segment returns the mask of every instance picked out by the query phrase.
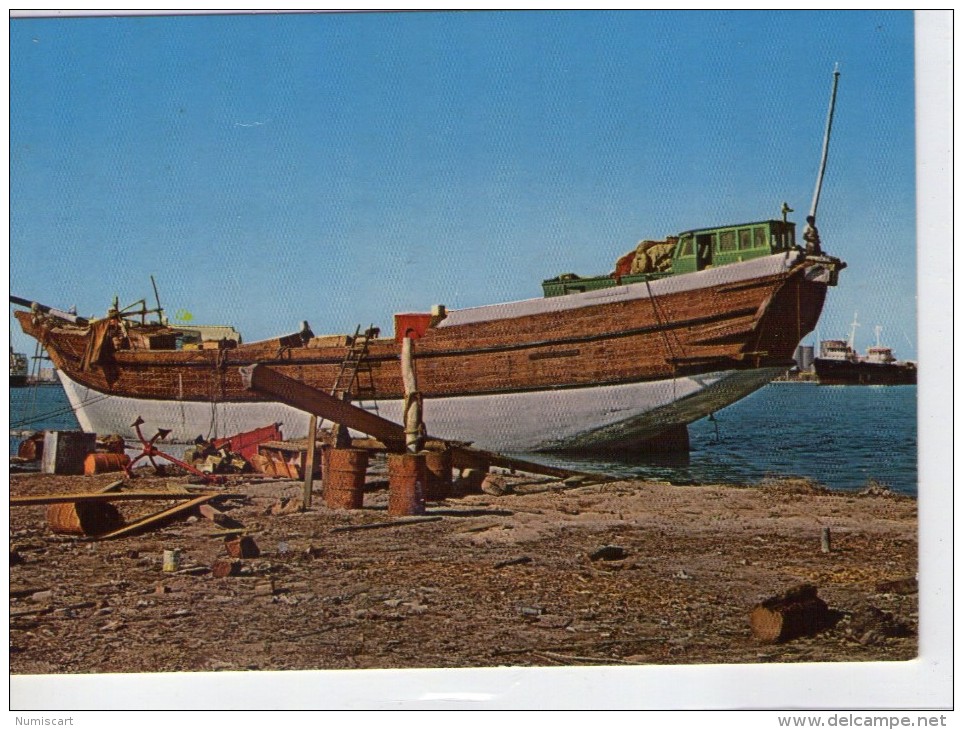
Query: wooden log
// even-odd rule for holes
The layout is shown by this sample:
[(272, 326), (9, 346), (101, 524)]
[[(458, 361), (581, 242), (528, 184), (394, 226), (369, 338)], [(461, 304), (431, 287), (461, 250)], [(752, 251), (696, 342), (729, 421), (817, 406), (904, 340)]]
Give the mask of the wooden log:
[(827, 625), (828, 615), (828, 605), (817, 596), (817, 588), (810, 584), (801, 584), (790, 589), (782, 594), (768, 598), (755, 606), (750, 613), (750, 624), (754, 635), (758, 640), (768, 643), (779, 643), (816, 634)]

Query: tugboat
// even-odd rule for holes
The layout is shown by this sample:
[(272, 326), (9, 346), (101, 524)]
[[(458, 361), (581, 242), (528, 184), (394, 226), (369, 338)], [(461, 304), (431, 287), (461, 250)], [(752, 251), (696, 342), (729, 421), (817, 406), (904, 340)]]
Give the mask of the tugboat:
[(849, 340), (825, 340), (820, 342), (820, 356), (814, 360), (814, 366), (820, 385), (915, 385), (917, 381), (917, 366), (915, 362), (897, 360), (892, 353), (892, 348), (881, 346), (879, 337), (882, 327), (876, 326), (876, 345), (868, 348), (865, 356), (860, 356), (854, 348), (855, 331), (859, 324), (855, 315)]

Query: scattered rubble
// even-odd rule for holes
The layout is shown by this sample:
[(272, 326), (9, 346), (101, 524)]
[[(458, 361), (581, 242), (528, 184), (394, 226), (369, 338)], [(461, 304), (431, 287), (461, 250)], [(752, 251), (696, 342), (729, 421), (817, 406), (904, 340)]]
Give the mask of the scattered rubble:
[[(916, 501), (805, 491), (793, 492), (714, 485), (678, 487), (635, 481), (572, 484), (501, 472), (496, 475), (512, 488), (500, 497), (478, 489), (426, 504), (426, 515), (389, 518), (384, 461), (373, 459), (361, 511), (325, 508), (318, 481), (311, 510), (301, 511), (302, 482), (231, 474), (223, 486), (192, 487), (189, 476), (159, 477), (147, 469), (122, 483), (113, 475), (11, 474), (13, 498), (60, 494), (159, 492), (179, 495), (175, 507), (212, 493), (217, 496), (109, 541), (51, 533), (42, 504), (11, 509), (10, 660), (13, 674), (434, 667), (542, 666), (572, 664), (660, 664), (909, 660), (917, 655), (917, 570)], [(761, 647), (746, 616), (762, 597), (779, 595), (800, 582), (813, 585), (836, 623)], [(156, 501), (114, 500), (127, 526), (156, 515)], [(832, 525), (833, 552), (821, 553), (816, 525)], [(179, 570), (163, 573), (163, 551), (180, 550)]]

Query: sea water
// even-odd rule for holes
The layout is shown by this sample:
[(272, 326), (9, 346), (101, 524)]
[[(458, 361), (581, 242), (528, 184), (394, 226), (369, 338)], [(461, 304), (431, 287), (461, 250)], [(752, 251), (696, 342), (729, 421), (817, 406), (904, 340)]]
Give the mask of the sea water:
[(858, 491), (875, 482), (894, 491), (915, 496), (917, 492), (917, 386), (823, 386), (813, 383), (772, 383), (731, 406), (689, 425), (690, 449), (688, 456), (667, 455), (658, 457), (619, 458), (553, 457), (553, 464), (586, 471), (596, 470), (615, 475), (667, 480), (679, 484), (735, 483), (754, 484), (771, 477), (791, 476), (811, 479), (833, 490)]
[[(833, 490), (860, 490), (873, 481), (905, 494), (917, 494), (917, 437), (916, 386), (821, 386), (810, 383), (772, 383), (737, 403), (689, 426), (690, 450), (688, 457), (579, 457), (542, 454), (522, 455), (526, 458), (585, 471), (598, 471), (620, 476), (667, 480), (677, 484), (728, 483), (754, 484), (768, 477), (783, 476), (807, 477)], [(32, 430), (75, 430), (80, 427), (59, 384), (10, 390), (10, 433)], [(12, 454), (22, 437), (17, 434), (10, 437)]]

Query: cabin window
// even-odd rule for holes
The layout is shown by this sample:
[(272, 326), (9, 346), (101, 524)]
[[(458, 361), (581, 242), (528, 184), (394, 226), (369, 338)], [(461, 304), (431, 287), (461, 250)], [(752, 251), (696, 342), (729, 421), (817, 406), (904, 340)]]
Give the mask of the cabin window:
[(686, 237), (682, 242), (680, 252), (680, 256), (692, 256), (694, 252), (693, 247), (693, 239), (690, 237)]
[(712, 264), (712, 253), (713, 247), (717, 246), (717, 234), (701, 234), (696, 236), (697, 256), (697, 267), (700, 271)]
[(735, 231), (725, 231), (719, 234), (719, 238), (718, 251), (732, 251), (736, 250), (736, 235)]
[(753, 248), (765, 248), (767, 244), (767, 240), (766, 229), (763, 227), (757, 227), (753, 229)]
[(741, 250), (745, 250), (752, 247), (751, 230), (747, 228), (738, 230), (739, 248)]

